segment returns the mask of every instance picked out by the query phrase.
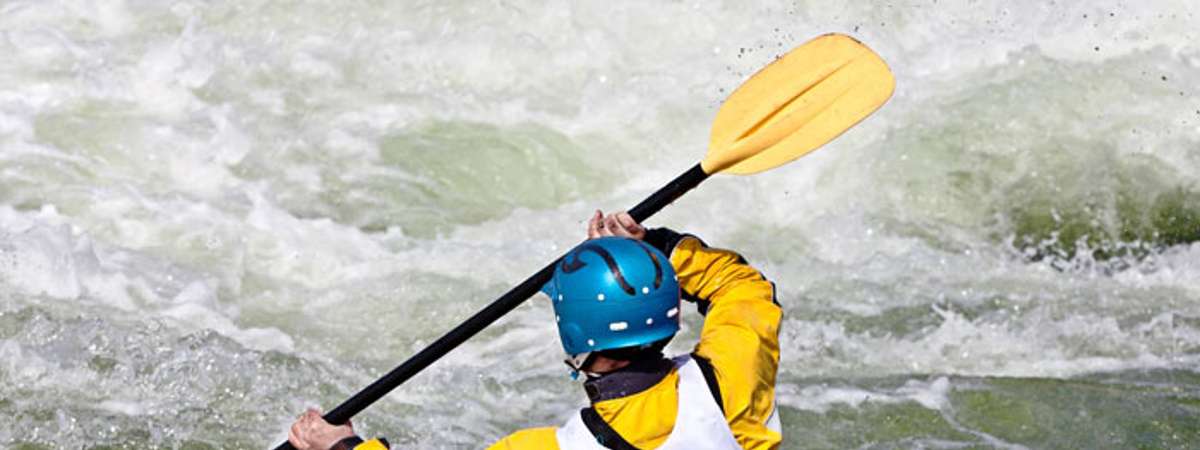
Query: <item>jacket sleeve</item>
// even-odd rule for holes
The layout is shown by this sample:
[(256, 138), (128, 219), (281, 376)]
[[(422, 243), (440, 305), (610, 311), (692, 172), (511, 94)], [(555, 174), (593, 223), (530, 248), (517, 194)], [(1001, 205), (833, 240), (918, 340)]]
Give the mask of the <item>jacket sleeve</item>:
[(543, 427), (539, 428), (524, 429), (513, 433), (487, 448), (489, 450), (559, 450), (556, 435), (556, 428), (552, 427)]
[(343, 449), (362, 450), (389, 450), (389, 444), (385, 438), (376, 438), (365, 441), (358, 435), (354, 435), (336, 442), (330, 449), (343, 450)]
[(684, 298), (698, 303), (698, 307), (705, 317), (695, 354), (709, 361), (714, 368), (727, 421), (742, 447), (748, 449), (773, 449), (778, 447), (782, 439), (775, 414), (774, 390), (779, 360), (779, 330), (783, 311), (775, 301), (774, 285), (736, 253), (726, 250), (710, 248), (697, 238), (685, 235), (665, 236), (661, 231), (646, 239), (653, 245), (663, 244), (676, 271)]
[(353, 450), (389, 450), (389, 445), (385, 439), (380, 438), (376, 438), (358, 444), (353, 447)]

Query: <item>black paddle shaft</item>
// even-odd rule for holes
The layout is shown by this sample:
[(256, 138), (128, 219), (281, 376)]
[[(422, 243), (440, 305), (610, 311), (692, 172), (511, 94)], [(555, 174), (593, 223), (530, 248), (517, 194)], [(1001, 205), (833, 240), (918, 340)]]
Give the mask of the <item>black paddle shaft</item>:
[[(398, 366), (323, 416), (326, 421), (332, 424), (342, 424), (458, 346), (502, 317), (538, 292), (551, 278), (560, 257), (503, 295), (483, 309)], [(628, 211), (636, 221), (642, 222), (698, 185), (710, 176), (697, 164)], [(295, 450), (289, 442), (284, 442), (274, 450)]]

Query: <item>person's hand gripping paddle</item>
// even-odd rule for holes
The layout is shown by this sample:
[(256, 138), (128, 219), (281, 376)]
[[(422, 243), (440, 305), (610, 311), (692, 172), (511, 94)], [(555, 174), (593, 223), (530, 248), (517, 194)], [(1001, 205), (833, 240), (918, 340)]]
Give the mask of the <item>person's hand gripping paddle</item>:
[[(878, 55), (858, 41), (845, 35), (827, 34), (816, 38), (792, 50), (755, 74), (732, 93), (719, 109), (713, 124), (708, 152), (703, 160), (628, 211), (639, 224), (717, 172), (748, 175), (778, 167), (813, 151), (849, 129), (882, 106), (892, 94), (895, 83), (893, 75)], [(330, 424), (341, 424), (533, 296), (552, 277), (555, 260), (422, 350), (323, 416)], [(285, 441), (276, 450), (293, 448)]]

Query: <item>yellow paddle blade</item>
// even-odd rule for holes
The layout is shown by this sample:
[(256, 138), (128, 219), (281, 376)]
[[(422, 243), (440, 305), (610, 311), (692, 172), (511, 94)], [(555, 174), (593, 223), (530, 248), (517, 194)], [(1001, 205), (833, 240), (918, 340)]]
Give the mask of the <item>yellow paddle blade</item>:
[(814, 39), (796, 48), (759, 71), (737, 89), (720, 108), (714, 122), (708, 152), (700, 165), (708, 175), (720, 172), (746, 175), (768, 170), (796, 159), (827, 143), (872, 113), (885, 103), (894, 91), (895, 79), (882, 59), (863, 44), (845, 35), (827, 34)]

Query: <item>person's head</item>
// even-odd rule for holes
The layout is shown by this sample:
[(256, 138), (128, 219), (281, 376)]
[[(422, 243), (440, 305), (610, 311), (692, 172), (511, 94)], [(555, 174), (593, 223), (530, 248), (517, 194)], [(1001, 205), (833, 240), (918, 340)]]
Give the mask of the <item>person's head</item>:
[(552, 302), (562, 345), (568, 357), (567, 362), (575, 371), (585, 370), (598, 355), (617, 360), (631, 360), (657, 355), (679, 329), (680, 298), (678, 281), (668, 258), (659, 251), (640, 241), (621, 237), (605, 237), (586, 241), (568, 252), (556, 266), (553, 278), (543, 289)]

